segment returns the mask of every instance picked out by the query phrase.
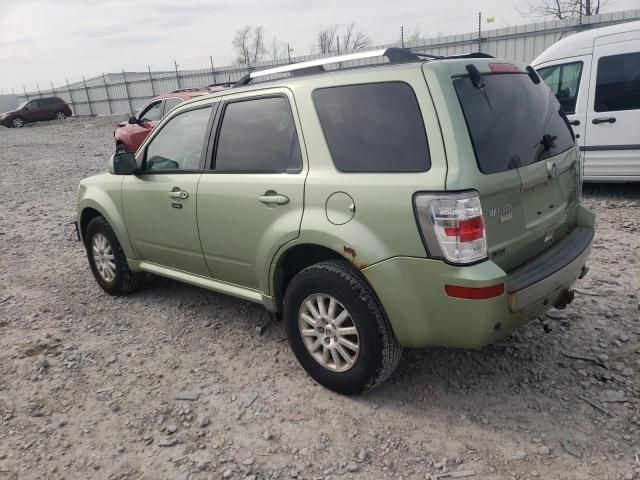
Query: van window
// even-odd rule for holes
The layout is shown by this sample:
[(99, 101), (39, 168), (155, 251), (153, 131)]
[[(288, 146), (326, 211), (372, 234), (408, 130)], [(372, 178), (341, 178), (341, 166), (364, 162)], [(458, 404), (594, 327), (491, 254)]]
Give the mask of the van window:
[(583, 62), (574, 62), (542, 68), (538, 70), (540, 76), (555, 95), (566, 114), (574, 114), (580, 84)]
[(216, 171), (240, 173), (296, 173), (302, 170), (302, 159), (299, 141), (292, 113), (288, 99), (282, 96), (275, 96), (232, 102), (225, 107), (219, 134), (215, 166)]
[(424, 172), (430, 168), (430, 160), (424, 123), (414, 91), (408, 84), (397, 82), (387, 82), (323, 88), (314, 91), (313, 97), (316, 108), (334, 164), (339, 171), (346, 172)]
[(454, 86), (461, 105), (474, 148), (478, 165), (481, 171), (486, 174), (495, 173), (526, 166), (559, 154), (574, 146), (573, 136), (568, 123), (555, 96), (543, 82), (535, 84), (527, 74), (523, 73), (513, 74), (483, 74), (484, 87), (478, 89), (468, 76), (453, 79)]
[(640, 109), (640, 52), (629, 53), (602, 57), (598, 61), (594, 110), (598, 112), (603, 112)]

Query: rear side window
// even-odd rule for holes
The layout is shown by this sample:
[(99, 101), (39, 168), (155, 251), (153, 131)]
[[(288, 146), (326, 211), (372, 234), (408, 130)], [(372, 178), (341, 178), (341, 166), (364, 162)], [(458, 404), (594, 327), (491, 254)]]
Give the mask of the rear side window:
[(556, 96), (563, 110), (567, 114), (575, 114), (576, 101), (578, 94), (583, 64), (582, 62), (572, 62), (564, 64), (551, 66), (539, 69), (538, 72), (547, 85)]
[(219, 134), (215, 164), (216, 171), (246, 173), (296, 173), (302, 169), (302, 159), (299, 142), (292, 113), (288, 99), (278, 96), (239, 101), (227, 104), (223, 116)]
[(601, 57), (598, 62), (594, 110), (600, 112), (631, 110), (640, 109), (640, 52)]
[(415, 93), (409, 85), (401, 82), (387, 82), (333, 87), (314, 90), (313, 97), (315, 105), (334, 164), (339, 171), (346, 172), (424, 172), (431, 167), (425, 128)]
[(471, 138), (480, 170), (486, 174), (495, 173), (526, 166), (559, 154), (574, 146), (573, 136), (567, 121), (555, 96), (543, 82), (535, 84), (527, 74), (515, 74), (489, 74), (481, 76), (485, 87), (477, 88), (469, 77), (454, 78), (453, 83), (461, 105)]
[(173, 108), (180, 104), (183, 100), (179, 98), (173, 97), (175, 98), (168, 98), (165, 100), (164, 115), (165, 115), (170, 112)]

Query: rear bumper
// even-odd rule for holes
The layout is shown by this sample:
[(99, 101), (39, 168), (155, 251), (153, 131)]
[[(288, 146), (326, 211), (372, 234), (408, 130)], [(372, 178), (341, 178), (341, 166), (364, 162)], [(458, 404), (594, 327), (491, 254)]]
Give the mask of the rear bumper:
[[(594, 230), (594, 214), (580, 205), (578, 225), (567, 237), (531, 261), (508, 274), (490, 260), (469, 266), (453, 266), (438, 260), (407, 257), (395, 257), (363, 269), (363, 273), (380, 299), (399, 343), (405, 347), (442, 346), (468, 348), (479, 348), (503, 338), (532, 319), (539, 317), (559, 302), (580, 274), (589, 254)], [(450, 297), (445, 293), (445, 285), (479, 288), (492, 286), (501, 283), (506, 286), (505, 293), (490, 299), (473, 300)]]

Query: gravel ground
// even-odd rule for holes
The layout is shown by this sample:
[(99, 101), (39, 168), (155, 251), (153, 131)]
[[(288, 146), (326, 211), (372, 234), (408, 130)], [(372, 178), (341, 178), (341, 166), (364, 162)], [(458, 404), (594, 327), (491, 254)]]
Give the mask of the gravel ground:
[(153, 279), (140, 291), (126, 298), (112, 298), (100, 291), (89, 270), (83, 248), (73, 239), (76, 187), (81, 178), (103, 170), (112, 148), (113, 117), (52, 122), (18, 130), (0, 129), (0, 479), (55, 478), (80, 479), (335, 478), (640, 479), (640, 185), (592, 185), (585, 188), (585, 201), (597, 211), (599, 223), (588, 276), (577, 283), (576, 301), (564, 311), (551, 311), (546, 320), (553, 331), (546, 335), (537, 321), (504, 341), (480, 351), (433, 349), (406, 351), (397, 373), (380, 388), (356, 398), (345, 398), (317, 386), (297, 364), (288, 347), (283, 330), (260, 306), (164, 279)]

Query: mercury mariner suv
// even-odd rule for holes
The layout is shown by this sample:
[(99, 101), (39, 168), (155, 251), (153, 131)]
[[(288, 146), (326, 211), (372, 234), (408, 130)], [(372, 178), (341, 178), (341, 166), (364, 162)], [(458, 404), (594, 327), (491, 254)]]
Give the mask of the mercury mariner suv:
[(301, 366), (321, 385), (344, 394), (358, 394), (386, 380), (397, 367), (403, 348), (434, 346), (478, 348), (499, 340), (552, 307), (563, 308), (572, 300), (571, 284), (584, 273), (594, 234), (594, 215), (580, 203), (581, 169), (573, 132), (555, 97), (534, 70), (479, 54), (442, 58), (394, 48), (284, 66), (250, 73), (230, 89), (184, 102), (163, 118), (136, 153), (116, 153), (110, 160), (108, 172), (82, 180), (78, 193), (77, 225), (96, 281), (110, 295), (124, 295), (137, 288), (147, 272), (259, 303), (283, 317), (290, 345)]

